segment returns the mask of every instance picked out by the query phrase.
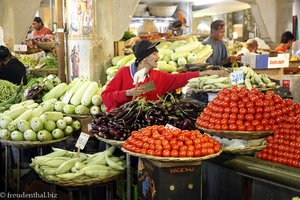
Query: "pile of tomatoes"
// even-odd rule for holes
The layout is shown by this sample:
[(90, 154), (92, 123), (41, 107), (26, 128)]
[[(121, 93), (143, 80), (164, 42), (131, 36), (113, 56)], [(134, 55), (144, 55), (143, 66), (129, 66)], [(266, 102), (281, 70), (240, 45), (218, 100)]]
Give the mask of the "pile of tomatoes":
[(172, 129), (159, 125), (154, 125), (143, 128), (139, 131), (133, 131), (128, 139), (124, 142), (123, 147), (129, 151), (137, 153), (163, 157), (198, 157), (205, 156), (217, 153), (221, 150), (221, 146), (219, 142), (215, 140), (206, 134), (202, 134), (197, 130), (187, 131), (189, 130)]
[(274, 135), (267, 138), (267, 147), (262, 150), (261, 152), (257, 153), (257, 157), (261, 159), (270, 161), (291, 166), (300, 168), (300, 115), (298, 115), (295, 121), (290, 122), (290, 121), (278, 125), (278, 127), (274, 131)]
[(197, 119), (196, 124), (201, 127), (209, 129), (218, 130), (245, 131), (267, 131), (274, 130), (277, 124), (282, 123), (286, 118), (290, 119), (295, 117), (297, 113), (296, 112), (292, 100), (288, 99), (284, 99), (270, 91), (265, 94), (254, 88), (249, 91), (244, 87), (240, 89), (234, 86), (231, 90), (226, 88), (219, 92), (216, 98), (211, 102), (208, 105)]

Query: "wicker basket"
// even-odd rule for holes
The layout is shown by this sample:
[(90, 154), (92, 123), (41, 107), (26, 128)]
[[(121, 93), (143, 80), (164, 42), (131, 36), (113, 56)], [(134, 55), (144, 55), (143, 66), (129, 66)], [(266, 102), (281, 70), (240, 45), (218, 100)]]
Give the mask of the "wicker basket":
[(56, 140), (48, 141), (44, 142), (38, 141), (18, 141), (4, 140), (0, 140), (0, 144), (1, 143), (5, 145), (13, 146), (21, 148), (32, 148), (36, 147), (45, 146), (52, 144), (53, 144), (67, 140), (70, 136), (69, 136)]
[(55, 48), (56, 42), (54, 41), (50, 41), (52, 42), (38, 42), (37, 45), (40, 49), (47, 50), (53, 50), (51, 49)]
[(232, 147), (223, 148), (223, 152), (228, 153), (230, 153), (240, 155), (254, 155), (256, 152), (261, 150), (267, 146), (266, 143), (265, 145), (255, 146), (247, 146), (243, 148), (230, 148)]
[(31, 73), (36, 76), (40, 76), (44, 77), (42, 76), (47, 76), (51, 74), (56, 75), (58, 75), (58, 68), (49, 69), (45, 69), (41, 68), (40, 69), (36, 69), (30, 70)]
[(164, 162), (194, 162), (209, 159), (219, 156), (222, 152), (222, 149), (217, 153), (205, 156), (199, 157), (185, 157), (187, 158), (179, 157), (161, 157), (148, 155), (144, 154), (136, 153), (129, 151), (123, 148), (121, 150), (124, 152), (136, 157), (150, 159), (150, 160), (154, 160)]
[(241, 139), (248, 140), (255, 139), (264, 138), (269, 135), (273, 134), (273, 131), (231, 131), (217, 130), (213, 130), (204, 128), (197, 126), (197, 128), (211, 135), (214, 135), (222, 138), (235, 139)]
[(119, 147), (123, 147), (122, 146), (124, 142), (125, 141), (119, 141), (110, 139), (106, 139), (101, 137), (96, 134), (93, 136), (99, 140), (104, 142), (113, 146)]
[(103, 184), (117, 179), (118, 177), (124, 173), (124, 171), (122, 171), (117, 174), (108, 177), (104, 177), (85, 179), (81, 179), (79, 178), (71, 180), (62, 180), (55, 178), (56, 179), (52, 179), (49, 177), (45, 177), (40, 175), (40, 178), (44, 181), (53, 184), (68, 187), (78, 187), (96, 185)]
[(161, 17), (170, 17), (175, 13), (177, 6), (178, 5), (150, 5), (148, 6), (150, 14), (154, 16)]

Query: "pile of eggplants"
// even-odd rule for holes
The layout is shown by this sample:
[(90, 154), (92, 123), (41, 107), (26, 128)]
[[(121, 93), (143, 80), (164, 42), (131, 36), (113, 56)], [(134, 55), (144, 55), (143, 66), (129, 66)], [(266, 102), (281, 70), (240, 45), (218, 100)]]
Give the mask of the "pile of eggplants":
[(103, 138), (124, 141), (129, 137), (132, 131), (140, 129), (147, 126), (156, 125), (164, 125), (169, 124), (183, 130), (196, 130), (195, 123), (196, 119), (206, 106), (205, 103), (192, 99), (183, 99), (179, 100), (174, 98), (170, 93), (166, 98), (153, 102), (140, 99), (127, 103), (109, 112), (101, 113), (94, 115), (89, 132), (95, 134)]

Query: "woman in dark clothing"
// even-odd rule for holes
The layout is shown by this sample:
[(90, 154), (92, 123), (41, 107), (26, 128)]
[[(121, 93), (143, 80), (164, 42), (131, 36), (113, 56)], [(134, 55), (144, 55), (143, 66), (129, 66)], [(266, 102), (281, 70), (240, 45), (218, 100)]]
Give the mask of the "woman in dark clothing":
[(24, 65), (16, 58), (12, 56), (8, 48), (4, 46), (0, 46), (0, 79), (6, 80), (18, 85), (20, 84), (23, 79), (23, 84), (27, 84), (26, 69)]

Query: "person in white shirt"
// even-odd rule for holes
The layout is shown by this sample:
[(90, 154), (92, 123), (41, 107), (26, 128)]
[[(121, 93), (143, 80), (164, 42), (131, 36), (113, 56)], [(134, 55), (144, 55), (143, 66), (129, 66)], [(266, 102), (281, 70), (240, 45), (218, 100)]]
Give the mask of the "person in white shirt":
[(246, 43), (246, 47), (243, 47), (239, 53), (238, 51), (238, 55), (243, 55), (241, 54), (245, 55), (251, 53), (256, 53), (258, 46), (258, 44), (256, 40), (254, 39), (248, 39)]

